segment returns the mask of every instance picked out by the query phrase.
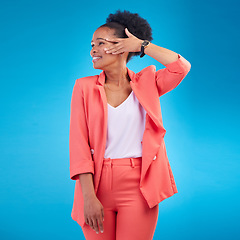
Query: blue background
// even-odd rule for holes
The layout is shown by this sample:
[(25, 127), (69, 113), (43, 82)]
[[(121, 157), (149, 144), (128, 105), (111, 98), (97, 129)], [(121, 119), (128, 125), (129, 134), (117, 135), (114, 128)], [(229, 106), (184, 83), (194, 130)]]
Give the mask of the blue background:
[[(188, 0), (150, 1), (93, 1), (85, 3), (81, 1), (38, 1), (9, 1), (2, 1), (0, 6), (1, 44), (0, 74), (1, 82), (0, 92), (1, 100), (1, 149), (0, 235), (1, 239), (84, 239), (81, 228), (70, 216), (72, 207), (74, 190), (74, 181), (70, 180), (69, 169), (69, 129), (71, 93), (76, 79), (85, 76), (98, 74), (102, 71), (93, 69), (90, 54), (92, 34), (105, 20), (109, 13), (113, 13), (118, 9), (139, 13), (142, 17), (147, 19), (153, 30), (153, 43), (179, 53), (191, 63), (192, 67), (189, 73), (179, 86), (160, 98), (164, 126), (166, 130), (165, 140), (168, 156), (179, 192), (172, 197), (160, 203), (159, 217), (154, 239), (190, 239), (236, 239), (239, 234), (239, 167), (240, 152), (239, 147), (239, 65), (239, 6), (236, 1), (192, 1)], [(165, 67), (149, 56), (140, 59), (138, 56), (129, 62), (128, 67), (136, 72), (153, 63), (159, 69)]]

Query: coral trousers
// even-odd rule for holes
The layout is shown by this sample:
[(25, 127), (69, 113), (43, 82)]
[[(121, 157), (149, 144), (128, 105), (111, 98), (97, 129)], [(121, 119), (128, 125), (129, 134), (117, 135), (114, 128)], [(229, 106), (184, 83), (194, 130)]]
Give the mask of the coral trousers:
[(99, 231), (98, 235), (89, 225), (85, 224), (82, 229), (84, 235), (87, 240), (152, 240), (157, 223), (159, 206), (158, 204), (152, 208), (149, 207), (140, 190), (140, 183), (141, 165), (142, 157), (136, 158), (120, 158), (114, 159), (108, 158), (104, 158), (103, 167), (98, 189), (96, 196), (102, 204), (104, 209), (104, 219), (103, 224), (104, 230), (103, 234)]

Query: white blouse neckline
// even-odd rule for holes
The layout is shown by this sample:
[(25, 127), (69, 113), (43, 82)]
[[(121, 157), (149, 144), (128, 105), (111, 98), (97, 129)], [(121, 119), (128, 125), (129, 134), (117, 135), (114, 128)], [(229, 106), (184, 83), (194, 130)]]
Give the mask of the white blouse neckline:
[(116, 107), (114, 107), (108, 103), (108, 106), (112, 108), (113, 109), (118, 109), (125, 105), (127, 101), (128, 101), (130, 97), (133, 93), (133, 90), (132, 90), (128, 97), (119, 105)]

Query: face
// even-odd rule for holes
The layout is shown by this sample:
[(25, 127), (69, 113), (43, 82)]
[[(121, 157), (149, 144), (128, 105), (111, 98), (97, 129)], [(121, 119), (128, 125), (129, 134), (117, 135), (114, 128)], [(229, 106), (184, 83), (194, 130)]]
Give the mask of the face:
[(106, 70), (116, 67), (123, 63), (125, 58), (126, 54), (120, 55), (122, 54), (107, 54), (105, 50), (103, 49), (111, 46), (116, 43), (114, 43), (106, 41), (105, 39), (113, 39), (117, 36), (113, 34), (116, 32), (112, 29), (105, 27), (103, 27), (98, 29), (94, 32), (93, 37), (91, 43), (92, 48), (90, 52), (90, 54), (93, 59), (93, 66), (95, 69), (99, 69)]

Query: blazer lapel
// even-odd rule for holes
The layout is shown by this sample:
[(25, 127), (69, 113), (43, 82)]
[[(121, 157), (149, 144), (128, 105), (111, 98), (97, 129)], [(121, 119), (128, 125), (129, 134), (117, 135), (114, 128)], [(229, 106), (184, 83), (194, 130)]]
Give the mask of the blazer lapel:
[[(138, 100), (143, 107), (146, 111), (157, 127), (163, 127), (159, 117), (161, 117), (160, 111), (160, 108), (154, 104), (153, 103), (151, 100), (150, 96), (148, 96), (148, 92), (144, 89), (142, 88), (143, 86), (141, 83), (141, 87), (138, 83), (139, 76), (140, 77), (145, 77), (140, 75), (142, 75), (141, 72), (137, 74), (136, 74), (131, 70), (127, 68), (128, 69), (128, 73), (131, 79), (130, 84)], [(144, 79), (144, 81), (148, 81), (149, 76), (147, 76), (146, 79)]]
[(149, 167), (156, 157), (157, 153), (159, 150), (166, 131), (164, 127), (163, 128), (161, 110), (159, 98), (157, 94), (155, 86), (155, 77), (154, 73), (151, 68), (153, 66), (149, 66), (140, 72), (136, 74), (128, 68), (129, 75), (132, 81), (130, 83), (133, 90), (138, 100), (147, 113), (144, 133), (142, 143), (142, 165), (140, 185), (141, 186), (144, 179), (147, 173)]
[(99, 84), (97, 84), (97, 86), (99, 90), (100, 96), (103, 115), (103, 120), (102, 131), (102, 136), (100, 136), (100, 137), (102, 141), (100, 142), (102, 146), (101, 147), (101, 152), (99, 153), (100, 159), (97, 159), (100, 161), (96, 161), (96, 164), (99, 165), (95, 168), (100, 170), (101, 171), (97, 172), (96, 173), (95, 179), (96, 177), (95, 184), (95, 192), (97, 192), (98, 187), (101, 175), (101, 172), (105, 151), (107, 136), (107, 128), (108, 112), (107, 99), (104, 87), (105, 78), (105, 74), (103, 70), (99, 75), (98, 79), (97, 80)]

